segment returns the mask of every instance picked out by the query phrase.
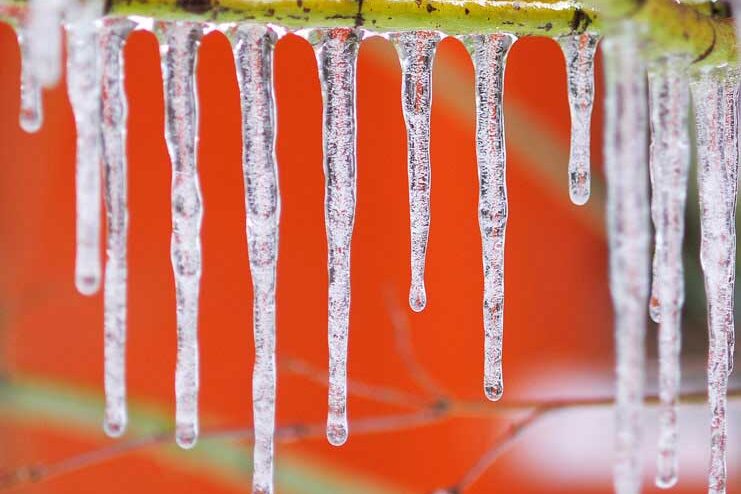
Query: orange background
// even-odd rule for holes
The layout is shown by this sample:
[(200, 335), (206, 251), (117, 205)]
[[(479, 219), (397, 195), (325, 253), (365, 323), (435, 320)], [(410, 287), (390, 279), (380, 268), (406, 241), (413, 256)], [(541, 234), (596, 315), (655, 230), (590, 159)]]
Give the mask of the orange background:
[[(418, 315), (407, 308), (409, 240), (405, 131), (399, 103), (400, 74), (396, 55), (390, 43), (377, 38), (363, 42), (358, 63), (358, 205), (353, 245), (350, 378), (420, 394), (395, 346), (392, 313), (400, 309), (410, 326), (414, 350), (426, 370), (456, 397), (489, 406), (482, 393), (482, 287), (474, 137), (473, 71), (464, 48), (452, 38), (441, 43), (436, 60), (432, 120), (432, 217), (427, 270), (428, 308)], [(601, 103), (596, 104), (594, 127), (595, 194), (587, 207), (572, 206), (566, 190), (569, 124), (563, 59), (556, 43), (543, 39), (521, 39), (511, 50), (506, 79), (510, 219), (507, 232), (505, 338), (505, 402), (516, 400), (610, 395), (612, 391), (612, 318), (607, 283), (600, 168)], [(8, 380), (32, 378), (102, 398), (102, 296), (85, 298), (74, 290), (74, 124), (63, 85), (44, 94), (45, 123), (39, 134), (26, 135), (17, 127), (19, 56), (11, 28), (0, 26), (0, 304), (1, 357)], [(229, 44), (216, 32), (203, 40), (198, 70), (201, 116), (199, 162), (205, 210), (203, 229), (203, 277), (200, 313), (202, 429), (248, 426), (251, 420), (251, 290), (245, 240), (238, 91)], [(158, 48), (152, 34), (134, 33), (126, 48), (126, 86), (129, 98), (129, 192), (130, 196), (128, 390), (131, 402), (153, 406), (172, 420), (175, 341), (174, 289), (169, 258), (170, 224), (170, 167), (163, 136), (163, 107)], [(278, 151), (283, 205), (278, 283), (278, 363), (298, 359), (326, 369), (326, 256), (323, 208), (321, 97), (312, 48), (298, 37), (288, 36), (277, 45), (275, 68), (279, 136)], [(457, 417), (432, 425), (384, 434), (352, 435), (352, 420), (410, 411), (368, 399), (352, 398), (349, 407), (351, 434), (348, 444), (337, 450), (321, 438), (277, 446), (278, 476), (282, 458), (298, 458), (321, 476), (346, 478), (349, 492), (363, 492), (359, 486), (378, 482), (393, 492), (428, 492), (455, 483), (507, 426), (507, 416), (476, 418)], [(539, 423), (466, 492), (516, 493), (611, 492), (611, 413), (600, 411), (560, 413)], [(157, 446), (17, 490), (30, 493), (133, 492), (249, 492), (249, 463), (243, 465), (243, 482), (224, 479), (218, 472), (188, 466), (188, 453), (177, 454), (175, 462), (162, 462)], [(112, 444), (95, 423), (94, 433), (81, 433), (48, 420), (21, 420), (11, 407), (0, 417), (0, 467), (6, 472)], [(326, 409), (326, 388), (301, 376), (279, 372), (277, 424), (323, 423)], [(697, 492), (705, 488), (707, 412), (700, 406), (683, 419), (682, 475), (676, 492)], [(654, 432), (646, 440), (646, 492), (652, 492)], [(741, 487), (739, 454), (732, 451), (730, 492)], [(647, 430), (656, 429), (656, 415), (647, 413)]]

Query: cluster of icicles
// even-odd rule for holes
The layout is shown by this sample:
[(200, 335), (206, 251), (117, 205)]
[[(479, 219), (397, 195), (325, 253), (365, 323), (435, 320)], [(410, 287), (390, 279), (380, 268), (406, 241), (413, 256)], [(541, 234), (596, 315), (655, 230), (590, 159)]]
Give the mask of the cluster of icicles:
[[(15, 13), (22, 58), (20, 126), (31, 133), (42, 125), (40, 87), (54, 85), (60, 76), (60, 22), (67, 29), (67, 85), (77, 128), (77, 235), (76, 286), (83, 294), (94, 294), (100, 286), (99, 221), (102, 181), (106, 211), (107, 236), (104, 290), (106, 432), (113, 437), (123, 434), (127, 420), (125, 389), (127, 198), (126, 128), (127, 104), (124, 91), (122, 48), (131, 30), (152, 30), (160, 41), (166, 112), (165, 135), (172, 164), (172, 259), (177, 298), (176, 441), (186, 449), (197, 442), (199, 370), (197, 329), (201, 259), (200, 231), (203, 212), (197, 167), (198, 111), (195, 76), (198, 47), (204, 33), (219, 28), (232, 42), (242, 105), (243, 164), (248, 248), (253, 284), (255, 358), (253, 384), (255, 439), (253, 493), (273, 492), (273, 437), (275, 426), (275, 292), (280, 202), (275, 145), (275, 107), (272, 84), (273, 49), (285, 30), (273, 25), (242, 24), (216, 25), (135, 18), (104, 18), (98, 1), (34, 0)], [(738, 160), (738, 68), (729, 66), (687, 75), (687, 59), (669, 56), (645, 66), (640, 56), (635, 26), (626, 22), (602, 43), (606, 67), (606, 123), (605, 140), (611, 287), (616, 316), (617, 378), (617, 452), (614, 487), (618, 494), (639, 493), (646, 309), (659, 325), (660, 434), (657, 485), (670, 488), (677, 480), (677, 420), (680, 379), (680, 315), (683, 302), (682, 238), (690, 149), (687, 119), (691, 93), (695, 104), (702, 231), (701, 259), (705, 277), (709, 316), (708, 395), (713, 417), (709, 493), (725, 493), (726, 388), (733, 361), (734, 332), (735, 222)], [(350, 248), (356, 201), (355, 65), (360, 41), (373, 33), (349, 27), (299, 31), (315, 49), (324, 102), (325, 215), (328, 247), (329, 303), (329, 408), (326, 438), (338, 446), (348, 439), (346, 361), (350, 299)], [(475, 66), (477, 115), (476, 138), (479, 179), (479, 220), (483, 252), (484, 388), (487, 399), (498, 400), (503, 394), (502, 364), (504, 252), (507, 207), (502, 97), (506, 56), (517, 37), (504, 33), (462, 36)], [(408, 168), (411, 229), (411, 309), (421, 311), (425, 306), (424, 270), (430, 218), (430, 144), (431, 73), (436, 46), (445, 35), (431, 30), (384, 34), (398, 49), (402, 70), (402, 106), (408, 134)], [(569, 179), (572, 202), (583, 205), (590, 195), (589, 137), (594, 91), (594, 59), (598, 36), (587, 33), (559, 38), (566, 60), (572, 127)], [(653, 280), (649, 299), (650, 216), (655, 229)], [(650, 121), (650, 160), (645, 128)], [(649, 162), (652, 200), (649, 214)]]

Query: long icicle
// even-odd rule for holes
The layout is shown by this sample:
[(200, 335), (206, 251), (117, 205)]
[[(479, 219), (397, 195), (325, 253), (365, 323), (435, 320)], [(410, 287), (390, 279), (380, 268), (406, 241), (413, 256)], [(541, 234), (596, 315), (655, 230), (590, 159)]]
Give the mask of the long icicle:
[(639, 32), (635, 25), (627, 21), (616, 26), (616, 32), (604, 39), (602, 46), (605, 57), (606, 79), (605, 165), (607, 184), (607, 220), (610, 257), (610, 284), (615, 316), (616, 364), (617, 381), (616, 400), (616, 460), (614, 476), (616, 494), (638, 494), (641, 489), (641, 450), (645, 355), (646, 307), (648, 297), (649, 251), (650, 236), (648, 180), (646, 149), (647, 106), (646, 101), (646, 73), (638, 47)]
[(75, 8), (68, 12), (70, 20), (67, 24), (67, 82), (69, 99), (73, 110), (77, 132), (76, 179), (77, 210), (76, 217), (76, 246), (75, 283), (79, 292), (90, 296), (99, 290), (101, 275), (100, 253), (101, 201), (101, 168), (100, 103), (100, 71), (97, 44), (96, 20), (102, 14), (101, 2), (92, 1), (85, 3), (75, 3)]
[(33, 133), (39, 130), (43, 122), (42, 97), (41, 86), (36, 75), (33, 71), (29, 51), (30, 51), (27, 26), (23, 25), (16, 28), (16, 35), (21, 57), (20, 100), (20, 108), (19, 123), (21, 128), (28, 133)]
[(726, 396), (729, 374), (731, 370), (731, 336), (734, 331), (734, 297), (736, 242), (735, 225), (738, 161), (738, 95), (739, 69), (727, 67), (704, 72), (692, 81), (691, 87), (695, 110), (698, 156), (698, 185), (701, 213), (701, 262), (704, 273), (708, 315), (709, 343), (708, 374), (708, 393), (711, 412), (711, 455), (708, 494), (722, 494), (726, 493), (726, 450), (727, 436), (726, 413)]
[(104, 430), (111, 437), (120, 436), (125, 431), (127, 420), (125, 372), (125, 358), (127, 323), (127, 252), (128, 226), (126, 136), (127, 112), (127, 102), (124, 85), (123, 48), (128, 35), (136, 24), (125, 18), (110, 18), (103, 20), (100, 30), (99, 41), (102, 74), (101, 95), (102, 105), (101, 114), (104, 185), (104, 195), (106, 211), (107, 235), (104, 293), (104, 365), (106, 405), (104, 423)]
[(424, 278), (426, 254), (430, 223), (430, 190), (431, 182), (430, 159), (430, 123), (432, 92), (432, 69), (436, 48), (443, 35), (434, 31), (398, 32), (389, 36), (399, 54), (402, 72), (402, 106), (407, 132), (407, 160), (409, 188), (411, 240), (411, 285), (409, 295), (410, 308), (418, 312), (424, 309), (427, 301)]
[(677, 420), (680, 385), (681, 311), (684, 300), (684, 274), (682, 260), (682, 245), (684, 233), (684, 218), (690, 155), (688, 124), (689, 92), (689, 80), (686, 74), (687, 61), (682, 57), (664, 57), (649, 66), (649, 98), (651, 135), (650, 156), (650, 171), (652, 190), (651, 210), (655, 232), (651, 310), (660, 321), (658, 338), (659, 370), (659, 393), (661, 404), (659, 411), (659, 438), (656, 485), (662, 488), (672, 487), (678, 481), (678, 429)]
[(228, 33), (232, 44), (241, 97), (243, 152), (242, 156), (245, 193), (247, 240), (253, 288), (253, 325), (255, 348), (255, 358), (253, 374), (253, 417), (255, 433), (253, 487), (253, 494), (271, 494), (273, 490), (275, 413), (276, 391), (275, 337), (276, 333), (275, 320), (276, 313), (275, 298), (279, 232), (280, 202), (277, 161), (275, 153), (276, 125), (273, 91), (273, 53), (279, 34), (271, 27), (254, 24), (247, 24), (231, 28)]
[(509, 33), (466, 36), (463, 41), (471, 56), (474, 66), (476, 82), (476, 138), (479, 184), (479, 199), (478, 214), (482, 243), (484, 282), (484, 294), (483, 313), (485, 335), (484, 342), (484, 389), (486, 397), (493, 401), (499, 400), (503, 393), (502, 360), (504, 293), (504, 259), (505, 235), (508, 213), (506, 182), (506, 157), (503, 106), (504, 75), (507, 55), (516, 38)]
[(328, 398), (327, 439), (334, 446), (344, 445), (348, 435), (347, 412), (347, 355), (350, 301), (350, 254), (352, 233), (354, 225), (356, 201), (356, 132), (355, 109), (355, 73), (358, 49), (361, 39), (361, 32), (348, 28), (315, 29), (307, 35), (315, 50), (324, 102), (323, 118), (324, 132), (325, 212), (328, 253), (329, 294), (328, 301), (329, 385)]
[(165, 99), (165, 135), (172, 166), (172, 213), (171, 260), (175, 277), (178, 341), (175, 380), (176, 408), (176, 442), (183, 448), (192, 448), (197, 441), (198, 425), (199, 354), (197, 333), (202, 254), (200, 234), (203, 213), (201, 193), (197, 167), (198, 123), (198, 109), (195, 73), (198, 49), (203, 32), (202, 25), (188, 22), (158, 22), (155, 26), (155, 31), (159, 39)]
[(594, 60), (599, 36), (591, 33), (583, 33), (559, 38), (558, 41), (562, 49), (566, 62), (568, 96), (571, 119), (571, 141), (568, 171), (569, 179), (569, 193), (573, 204), (584, 205), (589, 199), (591, 185), (590, 170), (590, 140), (591, 118), (594, 100)]

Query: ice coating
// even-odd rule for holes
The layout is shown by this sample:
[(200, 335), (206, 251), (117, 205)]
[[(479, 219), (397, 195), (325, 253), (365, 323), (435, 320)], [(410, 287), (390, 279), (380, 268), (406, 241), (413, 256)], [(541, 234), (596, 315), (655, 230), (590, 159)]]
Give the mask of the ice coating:
[(432, 70), (434, 57), (437, 46), (442, 37), (439, 33), (432, 31), (395, 32), (390, 37), (399, 54), (402, 72), (402, 106), (407, 132), (407, 158), (409, 190), (411, 239), (411, 284), (409, 296), (410, 307), (417, 312), (423, 310), (426, 305), (426, 293), (424, 279), (426, 253), (430, 222), (430, 190), (431, 182), (430, 159), (430, 122), (432, 91)]
[(21, 57), (20, 103), (19, 125), (25, 131), (31, 133), (38, 131), (43, 123), (43, 117), (41, 87), (37, 78), (32, 69), (29, 51), (29, 44), (27, 32), (27, 28), (23, 26), (16, 29), (16, 35)]
[(28, 38), (28, 61), (30, 73), (34, 75), (37, 82), (45, 87), (53, 87), (59, 80), (61, 73), (62, 40), (61, 31), (61, 23), (69, 6), (78, 0), (29, 0), (26, 24), (24, 29)]
[(323, 118), (324, 134), (325, 213), (328, 253), (329, 295), (328, 305), (329, 381), (327, 439), (334, 446), (344, 445), (348, 435), (347, 412), (347, 354), (350, 300), (350, 252), (356, 205), (356, 160), (355, 73), (358, 49), (361, 38), (360, 32), (350, 28), (313, 29), (308, 36), (315, 50), (324, 102)]
[(155, 31), (159, 40), (165, 99), (165, 135), (172, 166), (172, 215), (171, 258), (175, 280), (177, 316), (177, 358), (175, 378), (176, 410), (176, 441), (183, 449), (195, 446), (198, 434), (198, 410), (199, 364), (197, 329), (202, 255), (200, 234), (203, 211), (196, 157), (198, 142), (198, 109), (195, 73), (198, 47), (203, 33), (202, 25), (181, 21), (175, 22), (156, 22)]
[(279, 232), (280, 202), (277, 162), (275, 152), (276, 127), (272, 69), (274, 45), (279, 36), (272, 28), (260, 25), (247, 24), (230, 29), (227, 33), (233, 46), (234, 57), (241, 97), (242, 117), (243, 162), (248, 250), (253, 287), (253, 324), (255, 348), (253, 379), (254, 455), (253, 494), (268, 494), (273, 493), (274, 447), (276, 386), (275, 347), (275, 298)]
[(128, 229), (126, 131), (127, 117), (127, 102), (124, 85), (123, 58), (122, 50), (128, 35), (134, 27), (134, 23), (124, 18), (111, 18), (103, 21), (99, 35), (99, 48), (101, 56), (101, 119), (104, 183), (104, 196), (106, 211), (107, 237), (104, 289), (104, 366), (106, 404), (104, 423), (104, 429), (109, 436), (118, 437), (125, 431), (127, 420), (125, 372), (125, 354), (127, 323), (127, 241)]
[(659, 437), (656, 485), (667, 489), (675, 484), (678, 478), (677, 421), (680, 386), (681, 314), (684, 297), (684, 276), (682, 256), (682, 245), (684, 233), (684, 218), (690, 155), (690, 141), (688, 129), (689, 80), (686, 74), (687, 60), (681, 57), (664, 57), (649, 65), (649, 99), (651, 136), (650, 155), (650, 173), (652, 190), (651, 210), (655, 233), (651, 308), (656, 320), (660, 320), (658, 339), (659, 373)]
[(701, 215), (701, 262), (704, 274), (708, 316), (709, 342), (708, 373), (708, 394), (711, 413), (711, 455), (708, 494), (722, 494), (726, 492), (726, 450), (727, 436), (726, 409), (728, 378), (731, 369), (732, 335), (734, 331), (734, 298), (736, 245), (735, 226), (738, 162), (738, 95), (739, 73), (737, 68), (725, 68), (705, 71), (691, 82), (691, 88), (695, 111), (698, 157), (698, 185)]
[(646, 308), (649, 283), (649, 249), (650, 239), (647, 148), (646, 137), (647, 120), (646, 73), (638, 47), (639, 34), (634, 24), (627, 21), (619, 24), (615, 32), (601, 43), (605, 60), (606, 86), (605, 127), (605, 169), (607, 185), (607, 222), (610, 257), (610, 285), (615, 315), (616, 365), (616, 455), (614, 475), (614, 486), (616, 494), (638, 494), (641, 489), (641, 450), (645, 352)]
[(484, 391), (489, 400), (495, 401), (500, 399), (503, 392), (502, 358), (504, 293), (504, 257), (505, 233), (508, 214), (506, 182), (506, 155), (504, 130), (503, 97), (504, 75), (507, 55), (516, 38), (510, 34), (468, 35), (462, 39), (472, 58), (475, 72), (476, 102), (476, 138), (479, 186), (479, 199), (478, 214), (482, 243), (484, 282), (483, 320), (485, 333), (484, 342)]
[(590, 139), (591, 117), (594, 100), (594, 59), (599, 36), (591, 33), (583, 33), (563, 37), (558, 39), (566, 61), (568, 96), (571, 119), (571, 141), (568, 171), (569, 177), (569, 192), (572, 203), (579, 205), (586, 204), (590, 194)]
[(75, 284), (80, 293), (90, 295), (98, 292), (101, 275), (100, 249), (101, 173), (100, 96), (100, 70), (98, 52), (96, 21), (102, 11), (99, 2), (74, 3), (74, 8), (69, 10), (69, 21), (66, 25), (67, 37), (67, 87), (76, 125), (76, 198), (76, 249)]

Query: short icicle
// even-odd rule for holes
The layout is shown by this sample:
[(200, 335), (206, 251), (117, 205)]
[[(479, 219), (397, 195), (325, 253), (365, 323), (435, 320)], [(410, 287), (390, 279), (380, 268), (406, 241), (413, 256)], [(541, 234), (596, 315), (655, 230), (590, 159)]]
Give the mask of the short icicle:
[(507, 55), (516, 38), (512, 34), (499, 33), (467, 36), (462, 39), (472, 58), (475, 72), (476, 102), (476, 138), (479, 186), (479, 199), (478, 214), (482, 243), (484, 282), (484, 294), (483, 313), (485, 335), (484, 342), (484, 389), (486, 397), (493, 401), (499, 400), (503, 393), (502, 358), (504, 298), (504, 268), (505, 234), (508, 215), (506, 180), (506, 157), (503, 106), (504, 75)]
[(726, 455), (727, 433), (726, 412), (728, 379), (732, 365), (732, 337), (734, 330), (734, 296), (736, 243), (735, 216), (737, 192), (738, 155), (738, 120), (739, 73), (737, 68), (726, 67), (704, 71), (692, 81), (691, 87), (695, 110), (698, 157), (698, 185), (701, 214), (701, 262), (704, 274), (708, 316), (709, 342), (708, 375), (708, 393), (711, 412), (711, 455), (708, 494), (726, 494)]
[(615, 316), (616, 364), (616, 461), (614, 469), (615, 494), (638, 494), (641, 489), (641, 460), (642, 420), (645, 367), (645, 337), (647, 321), (646, 310), (649, 289), (650, 239), (647, 147), (646, 136), (647, 123), (646, 72), (638, 46), (639, 31), (636, 25), (628, 21), (620, 23), (602, 43), (606, 69), (605, 164), (607, 187), (607, 221), (610, 258), (610, 284)]
[(328, 399), (327, 438), (332, 445), (339, 446), (346, 442), (348, 434), (347, 411), (347, 357), (350, 299), (350, 250), (355, 217), (356, 197), (356, 131), (355, 108), (355, 75), (357, 56), (361, 35), (359, 31), (349, 28), (314, 29), (308, 33), (308, 39), (315, 49), (324, 103), (323, 117), (324, 133), (325, 215), (328, 250), (329, 295), (328, 301), (329, 385)]
[(655, 232), (651, 309), (654, 319), (660, 320), (658, 342), (659, 370), (659, 437), (656, 484), (660, 488), (671, 488), (678, 480), (677, 419), (680, 384), (681, 314), (684, 297), (684, 274), (682, 260), (682, 245), (684, 233), (684, 218), (690, 155), (688, 124), (689, 112), (689, 80), (686, 74), (687, 62), (683, 57), (669, 56), (658, 60), (649, 66), (649, 98), (651, 135), (650, 156), (650, 172), (652, 191), (651, 210)]
[(96, 21), (102, 12), (102, 4), (96, 1), (75, 3), (75, 7), (68, 12), (70, 20), (67, 24), (67, 89), (75, 120), (77, 149), (76, 158), (76, 249), (75, 282), (78, 292), (90, 296), (99, 290), (101, 275), (100, 251), (101, 169), (100, 102), (100, 73)]
[(271, 494), (273, 490), (275, 411), (276, 394), (275, 339), (276, 334), (275, 319), (276, 313), (275, 298), (279, 232), (280, 200), (277, 161), (275, 153), (276, 125), (273, 91), (273, 53), (279, 34), (272, 27), (254, 24), (244, 24), (227, 30), (233, 49), (242, 106), (243, 171), (245, 194), (247, 239), (253, 290), (253, 325), (255, 348), (255, 358), (253, 376), (253, 417), (255, 433), (253, 487), (253, 494)]
[(590, 175), (590, 140), (591, 118), (594, 100), (594, 60), (599, 36), (591, 33), (583, 33), (563, 37), (558, 39), (566, 61), (568, 96), (571, 119), (571, 144), (568, 170), (569, 180), (569, 192), (572, 202), (578, 206), (587, 203), (590, 193), (591, 182)]
[(430, 191), (431, 181), (430, 158), (430, 123), (432, 92), (432, 69), (436, 48), (443, 35), (434, 31), (414, 31), (395, 33), (389, 36), (399, 54), (402, 72), (402, 106), (407, 132), (407, 154), (409, 190), (411, 239), (411, 285), (409, 295), (410, 308), (418, 312), (426, 307), (426, 292), (424, 279), (425, 263), (430, 222)]
[(48, 88), (56, 85), (61, 75), (62, 45), (61, 24), (69, 6), (79, 1), (77, 0), (28, 0), (28, 12), (24, 29), (28, 39), (28, 55), (29, 71), (41, 85)]
[(110, 18), (102, 21), (99, 37), (99, 48), (101, 56), (101, 98), (102, 102), (101, 117), (104, 181), (104, 195), (106, 211), (107, 235), (104, 294), (104, 366), (106, 405), (105, 409), (104, 430), (111, 437), (120, 436), (125, 430), (127, 422), (125, 371), (125, 356), (127, 325), (127, 256), (128, 215), (127, 202), (127, 169), (126, 146), (127, 101), (124, 87), (123, 48), (127, 37), (136, 24), (125, 18)]
[(39, 130), (43, 122), (43, 116), (41, 86), (36, 75), (32, 70), (29, 48), (28, 32), (26, 26), (16, 27), (16, 36), (20, 51), (21, 57), (20, 100), (20, 108), (19, 123), (21, 128), (28, 133), (33, 133)]
[(175, 277), (177, 320), (177, 358), (175, 378), (176, 410), (176, 442), (183, 448), (192, 448), (197, 441), (198, 427), (199, 354), (197, 333), (202, 254), (200, 234), (203, 213), (201, 192), (197, 168), (198, 122), (198, 108), (195, 76), (197, 53), (203, 33), (203, 28), (200, 24), (182, 21), (174, 22), (157, 22), (154, 28), (159, 40), (165, 99), (165, 135), (172, 166), (172, 188), (171, 193), (172, 211), (171, 260)]
[(661, 403), (659, 410), (659, 446), (656, 477), (656, 486), (666, 489), (677, 483), (678, 452), (677, 447), (677, 416), (679, 409), (681, 329), (682, 306), (684, 302), (684, 270), (682, 266), (682, 241), (684, 237), (684, 209), (687, 196), (687, 179), (690, 161), (690, 147), (688, 127), (690, 97), (689, 80), (687, 76), (687, 61), (684, 57), (670, 56), (658, 60), (649, 66), (649, 101), (651, 132), (650, 161), (651, 183), (651, 212), (655, 232), (652, 292), (650, 310), (655, 321), (659, 321), (659, 396)]

